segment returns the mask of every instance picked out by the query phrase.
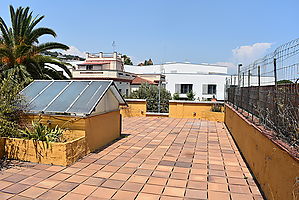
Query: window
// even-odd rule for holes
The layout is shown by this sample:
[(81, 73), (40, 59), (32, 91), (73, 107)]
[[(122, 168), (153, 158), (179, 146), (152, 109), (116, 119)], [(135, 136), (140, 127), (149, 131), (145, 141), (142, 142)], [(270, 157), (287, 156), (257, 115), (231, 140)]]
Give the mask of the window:
[(93, 65), (87, 65), (86, 68), (86, 70), (93, 70)]
[(122, 89), (119, 89), (119, 92), (122, 93)]
[(209, 94), (213, 95), (216, 94), (216, 86), (218, 85), (210, 84), (203, 84), (203, 90), (202, 94)]
[(130, 96), (129, 95), (129, 91), (130, 90), (126, 89), (126, 97)]
[(180, 92), (181, 94), (185, 94), (191, 92), (192, 90), (193, 85), (191, 84), (181, 84), (181, 88)]

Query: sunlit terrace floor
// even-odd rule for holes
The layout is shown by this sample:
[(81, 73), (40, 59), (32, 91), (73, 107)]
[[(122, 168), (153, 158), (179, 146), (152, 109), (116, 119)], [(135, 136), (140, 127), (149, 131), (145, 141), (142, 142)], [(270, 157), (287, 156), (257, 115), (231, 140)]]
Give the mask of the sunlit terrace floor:
[(13, 166), (0, 172), (0, 199), (77, 199), (121, 199), (125, 200), (134, 199), (143, 200), (150, 199), (173, 200), (185, 199), (246, 200), (263, 199), (234, 142), (222, 123), (189, 119), (159, 118), (125, 118), (123, 122), (123, 131), (124, 137), (98, 153), (93, 153), (69, 167), (52, 166), (25, 162), (13, 162)]

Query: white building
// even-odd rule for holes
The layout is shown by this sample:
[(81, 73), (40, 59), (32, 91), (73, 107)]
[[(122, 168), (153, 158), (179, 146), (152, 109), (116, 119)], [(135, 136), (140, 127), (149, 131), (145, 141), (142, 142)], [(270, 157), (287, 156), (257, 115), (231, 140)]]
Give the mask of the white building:
[(220, 100), (224, 100), (224, 96), (226, 79), (228, 77), (227, 72), (227, 67), (225, 66), (204, 64), (178, 63), (167, 63), (161, 65), (135, 66), (125, 65), (124, 70), (128, 72), (134, 73), (144, 78), (148, 75), (160, 74), (165, 75), (165, 79), (166, 89), (172, 93), (170, 94), (178, 93), (181, 98), (186, 98), (188, 92), (193, 91), (195, 94), (195, 98), (199, 100), (204, 100), (213, 98), (213, 96)]

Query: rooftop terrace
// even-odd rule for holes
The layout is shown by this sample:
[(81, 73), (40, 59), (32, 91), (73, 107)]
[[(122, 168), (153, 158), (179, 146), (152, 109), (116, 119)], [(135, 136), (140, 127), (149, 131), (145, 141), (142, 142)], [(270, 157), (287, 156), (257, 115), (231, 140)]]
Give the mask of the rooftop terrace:
[(143, 200), (150, 199), (173, 199), (177, 200), (181, 199), (240, 200), (254, 200), (263, 199), (231, 136), (222, 123), (195, 119), (155, 118), (133, 117), (123, 119), (123, 138), (96, 153), (91, 153), (76, 163), (68, 167), (55, 166), (16, 161), (8, 161), (3, 164), (10, 164), (0, 171), (0, 199), (127, 199), (139, 199)]

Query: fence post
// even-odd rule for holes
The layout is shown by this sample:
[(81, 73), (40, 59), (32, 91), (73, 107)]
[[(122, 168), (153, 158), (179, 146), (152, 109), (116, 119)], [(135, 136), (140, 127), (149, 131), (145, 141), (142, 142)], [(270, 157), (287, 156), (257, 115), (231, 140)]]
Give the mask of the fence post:
[(250, 87), (250, 70), (248, 70), (248, 87)]
[(273, 98), (274, 102), (273, 101), (274, 107), (274, 117), (273, 121), (275, 125), (276, 124), (278, 127), (277, 115), (278, 117), (277, 102), (277, 90), (278, 92), (277, 87), (277, 60), (275, 57), (273, 61), (274, 69), (274, 76), (275, 86)]
[(241, 98), (240, 102), (241, 100), (240, 104), (242, 109), (242, 114), (243, 112), (243, 93), (245, 81), (245, 74), (243, 71), (242, 76), (242, 85), (241, 94)]
[(242, 65), (243, 64), (239, 64), (238, 67), (238, 87), (240, 87), (240, 69)]
[(261, 119), (260, 115), (261, 116), (259, 112), (260, 112), (259, 108), (260, 110), (260, 91), (261, 81), (260, 66), (258, 66), (258, 94), (257, 99), (258, 97), (257, 102), (257, 108), (259, 123), (260, 123)]

